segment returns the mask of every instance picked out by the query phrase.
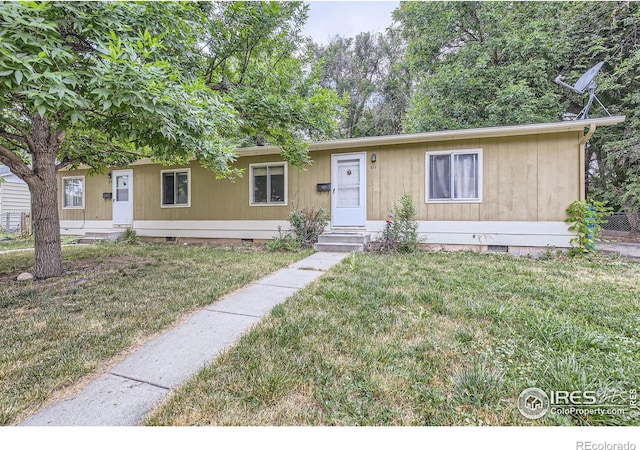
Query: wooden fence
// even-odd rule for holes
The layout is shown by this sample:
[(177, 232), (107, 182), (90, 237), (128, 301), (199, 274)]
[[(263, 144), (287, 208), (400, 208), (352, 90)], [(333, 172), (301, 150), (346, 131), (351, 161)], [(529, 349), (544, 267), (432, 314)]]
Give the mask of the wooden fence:
[(24, 236), (32, 234), (31, 214), (29, 212), (19, 211), (8, 211), (3, 213), (0, 219), (0, 232), (5, 234), (14, 235), (20, 235)]

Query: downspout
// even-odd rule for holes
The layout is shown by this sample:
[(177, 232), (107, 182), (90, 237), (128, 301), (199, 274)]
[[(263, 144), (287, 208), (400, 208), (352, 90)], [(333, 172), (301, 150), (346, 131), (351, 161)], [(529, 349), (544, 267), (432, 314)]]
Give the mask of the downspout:
[(586, 135), (583, 136), (579, 142), (580, 145), (583, 146), (585, 145), (587, 141), (591, 138), (594, 133), (596, 129), (596, 127), (595, 123), (591, 123), (590, 126), (589, 130)]
[(585, 153), (586, 145), (589, 140), (593, 135), (596, 129), (596, 125), (591, 122), (588, 132), (580, 139), (579, 144), (579, 161), (580, 171), (579, 169), (580, 177), (580, 200), (586, 200), (586, 159)]

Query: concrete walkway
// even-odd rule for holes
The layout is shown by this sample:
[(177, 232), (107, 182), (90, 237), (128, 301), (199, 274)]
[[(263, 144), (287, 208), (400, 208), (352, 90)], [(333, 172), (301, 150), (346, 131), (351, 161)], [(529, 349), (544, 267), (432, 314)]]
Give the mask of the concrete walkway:
[(184, 323), (149, 342), (125, 360), (91, 383), (80, 393), (50, 406), (20, 424), (26, 426), (131, 426), (139, 424), (146, 414), (157, 405), (173, 390), (214, 360), (222, 350), (236, 342), (249, 328), (258, 322), (275, 307), (299, 290), (320, 277), (323, 273), (346, 257), (347, 253), (316, 253), (225, 297), (190, 316)]

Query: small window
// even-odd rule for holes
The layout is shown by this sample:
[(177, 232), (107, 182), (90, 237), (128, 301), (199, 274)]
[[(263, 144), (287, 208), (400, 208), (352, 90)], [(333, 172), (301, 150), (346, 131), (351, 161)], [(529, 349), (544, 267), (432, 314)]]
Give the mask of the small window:
[(129, 180), (129, 174), (124, 174), (120, 175), (115, 175), (115, 202), (125, 202), (129, 201), (129, 188), (128, 184)]
[(445, 202), (449, 201), (462, 202), (478, 202), (482, 200), (482, 151), (479, 149), (450, 152), (430, 152), (426, 154), (426, 202)]
[(287, 201), (287, 165), (284, 163), (276, 164), (258, 164), (250, 166), (250, 186), (251, 196), (250, 203), (253, 205), (286, 205)]
[(63, 185), (63, 208), (68, 209), (84, 209), (85, 192), (84, 194), (85, 176), (80, 177), (64, 177), (62, 181)]
[(182, 169), (178, 170), (161, 171), (162, 189), (162, 207), (183, 207), (190, 206), (190, 169)]

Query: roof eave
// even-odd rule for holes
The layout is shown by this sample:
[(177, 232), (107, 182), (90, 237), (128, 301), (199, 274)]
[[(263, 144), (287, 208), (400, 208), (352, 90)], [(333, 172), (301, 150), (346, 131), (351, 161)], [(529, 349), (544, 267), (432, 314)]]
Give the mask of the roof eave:
[[(581, 131), (588, 127), (612, 125), (624, 122), (626, 116), (611, 116), (607, 117), (538, 124), (478, 128), (397, 135), (333, 140), (309, 143), (309, 151), (317, 151), (339, 149), (361, 148), (381, 146), (422, 143), (427, 142), (499, 137), (557, 133), (562, 132)], [(275, 154), (280, 153), (281, 149), (279, 146), (255, 146), (238, 149), (238, 156), (251, 156)]]
[[(347, 149), (422, 143), (429, 142), (501, 137), (557, 133), (577, 131), (584, 131), (585, 128), (612, 125), (625, 122), (626, 116), (609, 116), (607, 117), (548, 123), (466, 129), (397, 135), (344, 139), (315, 142), (309, 142), (309, 151), (316, 151)], [(280, 154), (281, 146), (255, 146), (237, 149), (238, 157)], [(150, 158), (144, 158), (129, 165), (142, 165), (154, 163)], [(88, 167), (83, 165), (80, 169), (85, 169)]]

